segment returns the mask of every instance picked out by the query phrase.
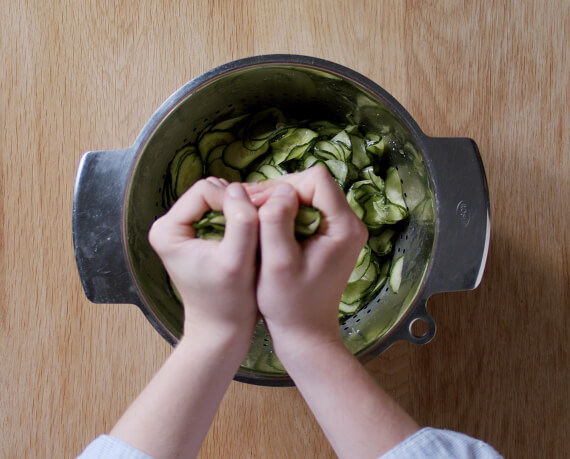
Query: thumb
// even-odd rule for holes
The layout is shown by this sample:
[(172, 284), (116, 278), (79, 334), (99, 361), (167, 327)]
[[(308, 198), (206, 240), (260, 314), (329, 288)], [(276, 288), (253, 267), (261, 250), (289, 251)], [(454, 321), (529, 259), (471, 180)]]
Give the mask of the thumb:
[(241, 261), (247, 264), (254, 261), (257, 248), (258, 239), (257, 235), (258, 227), (257, 210), (251, 202), (241, 184), (237, 183), (232, 183), (226, 189), (223, 202), (223, 210), (226, 221), (224, 236), (221, 246), (226, 254), (233, 259)]
[(263, 268), (272, 270), (278, 267), (290, 267), (297, 261), (301, 249), (295, 238), (294, 229), (294, 224), (299, 205), (297, 195), (292, 186), (286, 183), (282, 183), (275, 187), (266, 201), (259, 210), (261, 255)]

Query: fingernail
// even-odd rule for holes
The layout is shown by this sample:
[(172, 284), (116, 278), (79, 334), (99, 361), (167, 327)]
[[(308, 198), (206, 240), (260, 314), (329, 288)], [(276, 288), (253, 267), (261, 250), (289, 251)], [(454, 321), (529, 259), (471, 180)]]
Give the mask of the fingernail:
[(246, 193), (242, 186), (238, 184), (230, 184), (227, 188), (226, 190), (229, 196), (233, 198), (244, 198), (246, 197)]
[(271, 193), (275, 196), (289, 196), (293, 194), (293, 189), (290, 185), (286, 184), (279, 184), (275, 189), (273, 193)]

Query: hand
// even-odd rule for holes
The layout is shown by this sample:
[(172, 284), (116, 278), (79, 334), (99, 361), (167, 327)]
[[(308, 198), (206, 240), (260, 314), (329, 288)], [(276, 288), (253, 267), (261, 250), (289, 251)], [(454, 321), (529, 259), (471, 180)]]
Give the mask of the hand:
[[(339, 458), (365, 457), (378, 457), (418, 429), (417, 425), (376, 383), (342, 342), (337, 316), (340, 298), (368, 235), (365, 226), (350, 208), (342, 191), (324, 168), (314, 167), (300, 173), (284, 176), (276, 181), (247, 186), (252, 202), (259, 206), (261, 262), (257, 291), (258, 305), (271, 335), (275, 351), (309, 406)], [(323, 217), (318, 233), (299, 244), (294, 238), (294, 220), (299, 203), (319, 209)]]
[[(194, 184), (173, 206), (168, 213), (154, 223), (149, 234), (150, 243), (162, 260), (182, 298), (185, 310), (184, 335), (171, 355), (157, 374), (113, 428), (111, 435), (153, 457), (196, 457), (221, 400), (250, 345), (257, 317), (255, 295), (257, 235), (257, 211), (240, 184), (229, 184), (224, 180), (209, 177)], [(197, 239), (192, 224), (200, 219), (206, 211), (223, 209), (226, 220), (225, 236), (221, 241)]]
[[(257, 291), (258, 306), (272, 337), (277, 354), (282, 358), (284, 352), (302, 352), (308, 343), (341, 341), (337, 315), (340, 298), (368, 235), (366, 228), (347, 203), (345, 195), (326, 169), (317, 166), (296, 174), (289, 174), (273, 181), (247, 185), (247, 189), (254, 204), (259, 206), (261, 262)], [(296, 241), (294, 234), (294, 221), (299, 204), (315, 207), (321, 211), (322, 216), (321, 225), (317, 234), (300, 243)]]
[[(185, 311), (185, 334), (189, 328), (220, 327), (246, 330), (253, 333), (257, 315), (255, 295), (257, 235), (258, 226), (257, 211), (240, 184), (235, 183), (229, 184), (224, 180), (211, 177), (195, 183), (172, 207), (169, 212), (154, 223), (149, 234), (149, 241), (161, 259), (183, 300)], [(208, 210), (223, 210), (226, 220), (225, 236), (221, 241), (197, 239), (191, 223), (198, 221)]]

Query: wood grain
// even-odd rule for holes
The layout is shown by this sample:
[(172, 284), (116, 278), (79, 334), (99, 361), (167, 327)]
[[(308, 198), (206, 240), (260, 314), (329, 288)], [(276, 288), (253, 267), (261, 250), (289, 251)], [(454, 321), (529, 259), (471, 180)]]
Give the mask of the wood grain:
[[(186, 81), (213, 67), (236, 58), (265, 53), (299, 53), (325, 58), (355, 69), (382, 85), (409, 110), (427, 134), (441, 136), (470, 136), (477, 141), (486, 167), (492, 203), (493, 232), (488, 268), (481, 287), (473, 292), (437, 295), (429, 303), (439, 328), (434, 342), (419, 348), (400, 342), (367, 366), (376, 379), (422, 423), (459, 430), (486, 440), (507, 457), (565, 457), (570, 446), (568, 434), (569, 412), (570, 269), (567, 202), (570, 190), (569, 84), (570, 5), (566, 1), (470, 2), (399, 2), (315, 0), (284, 1), (128, 2), (69, 0), (51, 4), (38, 1), (0, 2), (0, 218), (0, 349), (0, 457), (73, 457), (95, 436), (108, 430), (165, 359), (170, 350), (134, 306), (92, 304), (85, 299), (76, 270), (71, 239), (71, 209), (74, 179), (79, 158), (83, 151), (127, 147), (159, 104)], [(264, 457), (335, 457), (296, 389), (261, 388), (232, 382), (201, 452), (201, 457), (255, 458)]]

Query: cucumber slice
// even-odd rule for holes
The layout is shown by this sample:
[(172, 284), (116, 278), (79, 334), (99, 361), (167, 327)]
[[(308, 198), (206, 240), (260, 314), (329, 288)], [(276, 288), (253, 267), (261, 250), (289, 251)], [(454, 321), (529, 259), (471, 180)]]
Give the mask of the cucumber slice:
[(320, 137), (331, 137), (335, 136), (338, 132), (342, 130), (342, 127), (338, 125), (328, 121), (316, 121), (309, 124), (309, 128), (317, 132)]
[(286, 135), (271, 143), (272, 154), (275, 164), (280, 164), (285, 161), (302, 157), (311, 145), (312, 140), (318, 137), (317, 133), (309, 129), (303, 128), (296, 128), (294, 129), (289, 129)]
[(267, 164), (268, 165), (263, 165), (256, 171), (263, 175), (268, 179), (273, 179), (278, 178), (287, 173), (285, 170), (280, 167), (275, 165), (271, 165)]
[(314, 151), (315, 155), (323, 159), (330, 159), (334, 160), (345, 161), (346, 153), (341, 144), (334, 142), (330, 140), (323, 140), (316, 143), (314, 147)]
[(366, 151), (371, 154), (374, 155), (378, 158), (382, 157), (385, 150), (385, 143), (384, 138), (375, 134), (367, 134), (366, 139), (367, 140), (366, 145)]
[(298, 238), (304, 238), (312, 235), (316, 233), (320, 225), (321, 219), (321, 213), (316, 209), (309, 207), (304, 206), (300, 206), (295, 221), (295, 233)]
[(391, 229), (386, 229), (378, 235), (370, 237), (368, 242), (372, 250), (376, 255), (381, 256), (386, 255), (391, 252), (393, 246), (392, 241), (395, 231)]
[(269, 147), (268, 142), (256, 150), (251, 150), (245, 147), (243, 143), (238, 140), (226, 146), (223, 152), (223, 161), (226, 165), (236, 169), (243, 169), (256, 159), (266, 153)]
[(370, 245), (365, 244), (360, 253), (355, 267), (352, 272), (349, 278), (348, 282), (354, 282), (362, 278), (367, 270), (371, 262), (372, 257)]
[(199, 149), (202, 161), (206, 161), (211, 151), (215, 148), (222, 145), (228, 145), (236, 140), (235, 136), (229, 131), (210, 131), (203, 135), (198, 144), (198, 149)]
[(348, 167), (346, 163), (339, 160), (330, 159), (325, 161), (325, 165), (342, 188), (343, 188), (346, 183), (348, 175)]
[(318, 163), (325, 164), (315, 156), (308, 154), (310, 155), (306, 155), (303, 161), (303, 169), (307, 169)]
[(270, 352), (266, 355), (262, 355), (255, 364), (255, 369), (259, 371), (273, 374), (277, 372), (285, 374), (286, 370), (278, 359), (274, 352)]
[(391, 290), (395, 293), (398, 293), (401, 284), (404, 256), (401, 256), (395, 260), (390, 271), (389, 285)]
[(210, 164), (217, 159), (222, 159), (223, 152), (225, 148), (226, 145), (220, 145), (211, 150), (207, 158), (206, 162), (208, 165)]
[(346, 303), (341, 300), (339, 304), (339, 320), (341, 320), (357, 312), (358, 308), (359, 310), (361, 306), (361, 304), (357, 301), (351, 304)]
[(374, 173), (374, 168), (371, 166), (370, 166), (363, 168), (361, 171), (361, 176), (368, 180), (370, 180), (379, 191), (385, 191), (385, 183), (382, 179), (382, 178), (378, 176)]
[[(345, 151), (350, 151), (352, 146), (351, 140), (349, 136), (345, 130), (342, 130), (336, 134), (330, 141), (338, 144), (342, 144), (346, 149)], [(344, 160), (348, 159), (345, 156)]]
[(404, 219), (407, 215), (406, 209), (396, 205), (388, 203), (383, 203), (377, 200), (371, 199), (364, 205), (365, 212), (364, 223), (371, 229), (379, 229), (388, 224), (394, 224)]
[[(222, 211), (210, 211), (203, 216), (199, 221), (194, 223), (193, 226), (197, 233), (197, 237), (208, 239), (219, 239), (223, 237), (226, 221)], [(304, 206), (300, 206), (295, 221), (295, 236), (299, 239), (303, 239), (316, 233), (321, 221), (321, 213), (316, 209)]]
[(185, 149), (184, 153), (178, 162), (177, 161), (176, 181), (174, 185), (174, 195), (178, 198), (198, 180), (203, 177), (203, 165), (199, 154), (193, 149)]
[(225, 163), (220, 157), (207, 166), (207, 172), (208, 175), (226, 179), (231, 182), (241, 181), (241, 176), (240, 171), (225, 164)]
[(352, 148), (352, 155), (351, 160), (357, 169), (362, 169), (372, 164), (369, 156), (366, 152), (364, 140), (360, 136), (354, 135), (350, 136)]
[(386, 176), (386, 186), (385, 190), (387, 199), (392, 203), (402, 208), (407, 209), (406, 204), (403, 195), (400, 176), (396, 168), (391, 166), (387, 171)]
[(246, 182), (252, 183), (253, 182), (258, 182), (262, 181), (267, 180), (267, 177), (261, 173), (257, 171), (251, 171), (246, 178)]
[(363, 220), (364, 218), (365, 213), (364, 209), (357, 200), (356, 198), (354, 189), (350, 189), (347, 194), (346, 196), (349, 204), (351, 208), (360, 219)]
[(351, 305), (361, 300), (367, 296), (374, 284), (378, 274), (378, 267), (376, 261), (372, 260), (363, 276), (359, 279), (353, 282), (349, 282), (342, 294), (341, 301), (346, 304)]
[(249, 121), (245, 130), (243, 142), (244, 147), (250, 150), (258, 150), (266, 145), (283, 127), (286, 122), (286, 118), (280, 110), (276, 108), (269, 108), (253, 115)]

